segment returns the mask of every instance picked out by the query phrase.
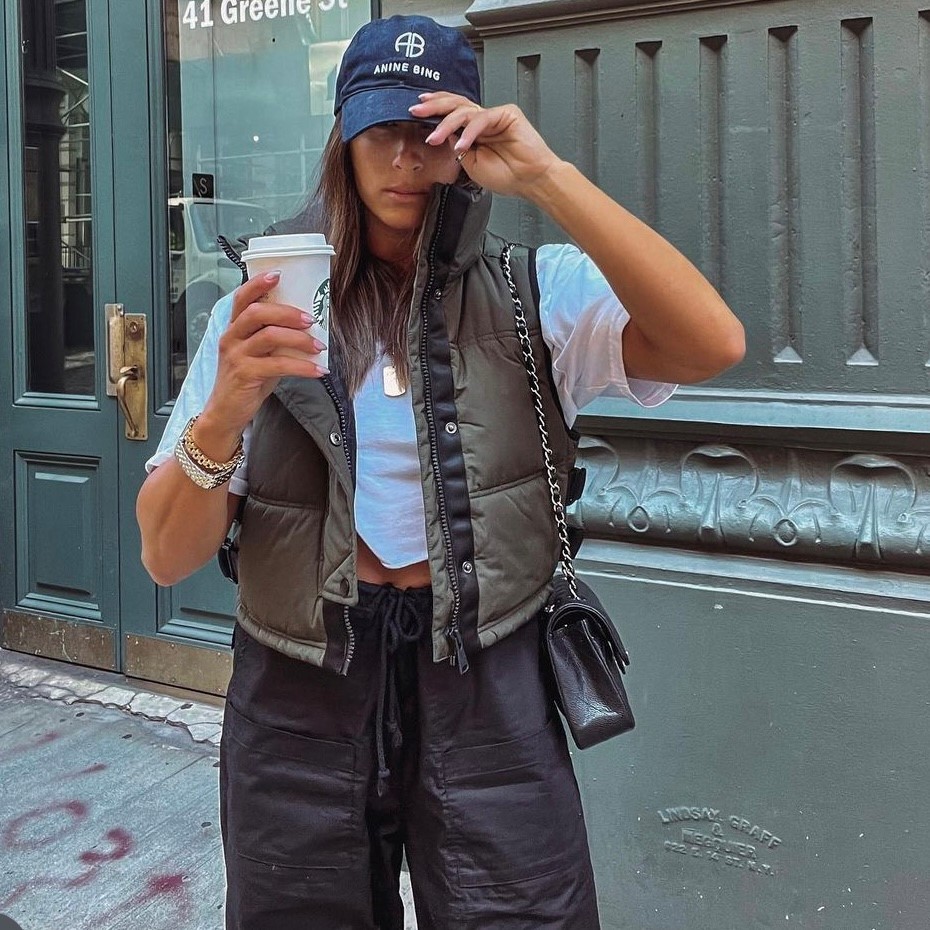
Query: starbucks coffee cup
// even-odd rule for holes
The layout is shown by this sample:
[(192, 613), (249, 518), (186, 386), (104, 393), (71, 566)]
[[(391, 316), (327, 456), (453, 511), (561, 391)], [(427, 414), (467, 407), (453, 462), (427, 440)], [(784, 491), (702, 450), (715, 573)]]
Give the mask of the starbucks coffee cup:
[[(311, 314), (315, 321), (306, 331), (328, 347), (317, 356), (317, 363), (328, 369), (330, 286), (330, 264), (334, 251), (323, 235), (311, 233), (255, 237), (249, 241), (248, 249), (241, 255), (251, 278), (274, 271), (279, 271), (281, 275), (279, 282), (267, 295), (265, 299), (277, 303), (292, 305)], [(279, 349), (278, 353), (304, 358), (302, 354), (290, 349)]]

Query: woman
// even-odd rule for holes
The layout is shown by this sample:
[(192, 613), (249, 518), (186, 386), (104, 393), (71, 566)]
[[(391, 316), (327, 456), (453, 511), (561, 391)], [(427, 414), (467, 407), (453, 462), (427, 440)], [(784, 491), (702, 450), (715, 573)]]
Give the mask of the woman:
[(420, 929), (597, 928), (598, 914), (584, 825), (565, 740), (541, 671), (536, 613), (545, 600), (558, 551), (536, 427), (500, 256), (503, 242), (485, 232), (491, 192), (523, 198), (544, 210), (578, 245), (514, 251), (512, 264), (540, 364), (551, 368), (542, 390), (560, 480), (566, 485), (576, 446), (570, 427), (580, 405), (605, 392), (653, 406), (669, 396), (675, 382), (700, 382), (741, 359), (743, 330), (711, 286), (677, 251), (554, 154), (515, 105), (482, 108), (474, 53), (458, 33), (421, 17), (396, 17), (363, 27), (345, 53), (336, 88), (336, 124), (323, 157), (319, 187), (306, 213), (282, 231), (324, 230), (333, 246), (331, 375), (315, 362), (319, 350), (299, 309), (261, 300), (276, 282), (273, 274), (249, 281), (218, 304), (137, 502), (145, 565), (158, 584), (173, 585), (213, 557), (243, 500), (238, 618), (222, 748), (221, 801), (228, 886), (227, 928), (403, 928), (398, 882), (403, 853), (409, 864)]

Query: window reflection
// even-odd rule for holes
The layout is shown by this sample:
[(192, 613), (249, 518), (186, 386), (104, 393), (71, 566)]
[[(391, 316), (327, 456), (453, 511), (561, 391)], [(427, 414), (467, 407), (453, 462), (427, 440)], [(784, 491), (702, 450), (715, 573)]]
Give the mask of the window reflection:
[(93, 329), (90, 116), (87, 57), (86, 0), (28, 0), (21, 5), (24, 112), (24, 188), (26, 259), (25, 289), (26, 293), (27, 385), (28, 391), (73, 394), (94, 394), (94, 336)]
[(165, 5), (165, 38), (168, 97), (168, 229), (170, 260), (170, 386), (175, 395), (205, 330), (215, 299), (237, 287), (241, 273), (215, 245), (219, 233), (232, 241), (263, 232), (272, 222), (294, 215), (304, 199), (331, 126), (335, 75), (348, 40), (371, 16), (371, 0), (263, 0), (248, 4), (231, 0), (168, 0)]
[(183, 380), (188, 354), (192, 357), (204, 335), (212, 307), (221, 296), (232, 291), (241, 281), (240, 269), (227, 259), (217, 243), (219, 234), (228, 235), (231, 239), (261, 234), (272, 224), (273, 218), (271, 212), (252, 204), (241, 202), (192, 198), (169, 198), (169, 245), (172, 355), (176, 362), (175, 379)]

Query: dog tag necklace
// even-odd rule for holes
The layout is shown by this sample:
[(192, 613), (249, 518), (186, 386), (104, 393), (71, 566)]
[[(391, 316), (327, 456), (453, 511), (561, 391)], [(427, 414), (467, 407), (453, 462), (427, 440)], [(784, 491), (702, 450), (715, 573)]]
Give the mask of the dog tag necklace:
[(395, 365), (390, 364), (383, 367), (383, 384), (384, 394), (389, 397), (398, 397), (403, 396), (406, 392), (406, 387), (401, 385), (398, 376)]

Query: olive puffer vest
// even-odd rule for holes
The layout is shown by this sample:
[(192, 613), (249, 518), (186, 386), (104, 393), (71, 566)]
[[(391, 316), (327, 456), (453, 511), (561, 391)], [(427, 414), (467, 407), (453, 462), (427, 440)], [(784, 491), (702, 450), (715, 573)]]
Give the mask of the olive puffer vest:
[[(504, 241), (486, 231), (491, 197), (479, 188), (437, 185), (427, 213), (415, 282), (408, 333), (411, 385), (426, 513), (425, 529), (434, 605), (432, 636), (434, 660), (452, 659), (464, 673), (471, 656), (522, 626), (544, 605), (560, 549), (523, 356), (515, 333), (513, 303), (499, 263)], [(238, 621), (250, 636), (288, 655), (345, 674), (355, 646), (348, 608), (357, 602), (354, 478), (355, 435), (352, 406), (336, 374), (319, 380), (284, 377), (254, 418), (249, 456), (249, 488), (240, 529)], [(525, 308), (538, 370), (552, 372), (540, 329), (533, 253), (520, 247), (512, 255), (513, 274)], [(551, 379), (541, 378), (552, 449), (564, 496), (576, 449), (576, 435), (566, 427)]]

